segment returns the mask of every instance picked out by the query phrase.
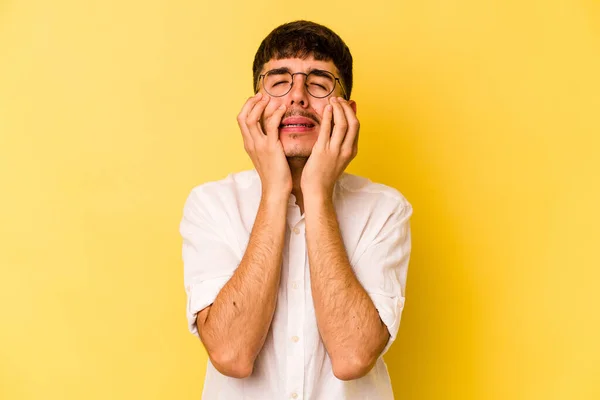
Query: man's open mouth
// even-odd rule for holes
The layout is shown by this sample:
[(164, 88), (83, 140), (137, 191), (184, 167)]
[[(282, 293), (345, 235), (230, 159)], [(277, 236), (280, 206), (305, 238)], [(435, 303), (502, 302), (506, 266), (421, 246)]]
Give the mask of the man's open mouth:
[(280, 124), (280, 129), (289, 129), (295, 131), (309, 130), (315, 127), (316, 123), (313, 119), (303, 116), (297, 115), (283, 118)]
[(280, 127), (281, 128), (299, 127), (304, 127), (311, 128), (315, 126), (314, 124), (281, 124)]

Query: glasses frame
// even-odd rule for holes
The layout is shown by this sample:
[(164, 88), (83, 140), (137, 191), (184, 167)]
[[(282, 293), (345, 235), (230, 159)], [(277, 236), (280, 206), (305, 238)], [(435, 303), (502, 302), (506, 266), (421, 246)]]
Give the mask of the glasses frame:
[(348, 100), (344, 87), (339, 78), (332, 73), (328, 71), (324, 70), (319, 70), (319, 72), (323, 72), (331, 75), (334, 79), (334, 85), (331, 92), (324, 96), (315, 96), (310, 92), (306, 83), (306, 79), (308, 78), (308, 75), (312, 73), (312, 71), (308, 73), (300, 72), (292, 73), (288, 71), (286, 72), (292, 77), (290, 86), (288, 90), (284, 94), (276, 96), (268, 92), (264, 85), (264, 77), (270, 73), (279, 69), (273, 69), (268, 71), (263, 74), (259, 75), (259, 79), (257, 83), (257, 93), (262, 79), (262, 86), (266, 93), (273, 97), (282, 97), (286, 95), (290, 92), (293, 87), (294, 83), (294, 75), (305, 75), (305, 86), (308, 94), (313, 97), (321, 99), (330, 96), (335, 90), (337, 83), (342, 90), (344, 99)]

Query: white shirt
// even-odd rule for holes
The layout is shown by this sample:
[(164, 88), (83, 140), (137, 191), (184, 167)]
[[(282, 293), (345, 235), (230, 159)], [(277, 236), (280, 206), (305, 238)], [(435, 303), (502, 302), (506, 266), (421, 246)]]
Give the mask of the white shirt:
[[(203, 400), (267, 400), (296, 399), (319, 400), (381, 400), (394, 399), (386, 364), (380, 356), (372, 370), (364, 377), (350, 381), (341, 381), (334, 376), (330, 359), (319, 334), (311, 292), (309, 263), (305, 235), (305, 219), (296, 203), (294, 195), (290, 195), (280, 285), (275, 313), (265, 343), (255, 362), (252, 375), (243, 379), (227, 377), (216, 370), (209, 359), (205, 378)], [(388, 186), (373, 183), (368, 179), (344, 173), (336, 183), (333, 199), (343, 241), (354, 273), (372, 300), (391, 336), (382, 354), (387, 351), (397, 335), (405, 299), (405, 288), (411, 244), (409, 221), (413, 208), (398, 191)], [(186, 202), (180, 227), (183, 243), (184, 280), (187, 296), (187, 318), (190, 331), (199, 337), (195, 321), (197, 312), (212, 304), (220, 290), (231, 277), (244, 256), (261, 198), (261, 182), (256, 170), (233, 173), (222, 180), (201, 185), (193, 189)]]

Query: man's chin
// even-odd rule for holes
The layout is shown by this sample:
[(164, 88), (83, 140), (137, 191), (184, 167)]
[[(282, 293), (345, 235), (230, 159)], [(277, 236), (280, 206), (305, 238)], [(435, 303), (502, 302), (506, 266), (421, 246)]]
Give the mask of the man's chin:
[(306, 159), (310, 156), (311, 152), (310, 150), (308, 151), (286, 151), (285, 154), (286, 158), (291, 159)]
[(312, 151), (312, 147), (303, 146), (297, 145), (285, 146), (284, 144), (284, 152), (286, 157), (289, 158), (308, 158), (310, 155)]
[(283, 148), (285, 154), (287, 158), (294, 157), (302, 157), (306, 158), (310, 156), (312, 149), (314, 145), (314, 141), (301, 143), (297, 142), (289, 142), (285, 140), (282, 140)]

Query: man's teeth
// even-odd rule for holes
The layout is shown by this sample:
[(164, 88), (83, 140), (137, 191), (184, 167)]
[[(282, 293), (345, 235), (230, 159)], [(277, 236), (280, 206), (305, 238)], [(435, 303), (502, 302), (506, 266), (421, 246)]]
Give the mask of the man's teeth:
[(313, 125), (305, 124), (285, 124), (282, 126), (287, 127), (309, 127)]

